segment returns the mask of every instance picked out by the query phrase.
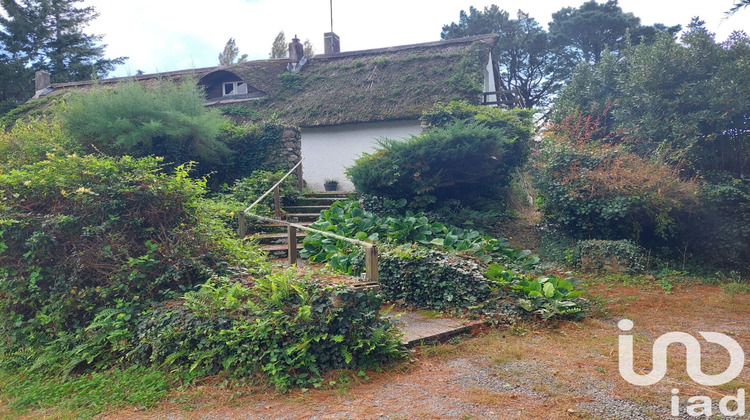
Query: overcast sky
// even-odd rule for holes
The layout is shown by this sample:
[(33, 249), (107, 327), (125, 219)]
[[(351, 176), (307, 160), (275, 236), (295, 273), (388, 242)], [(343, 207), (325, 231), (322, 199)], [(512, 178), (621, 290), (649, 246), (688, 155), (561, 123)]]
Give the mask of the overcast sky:
[[(149, 73), (214, 66), (218, 65), (218, 56), (229, 37), (234, 37), (241, 53), (248, 54), (251, 59), (267, 59), (275, 36), (283, 29), (289, 42), (295, 34), (303, 41), (309, 38), (318, 54), (323, 52), (323, 33), (331, 30), (330, 0), (214, 0), (208, 1), (186, 0), (84, 0), (84, 5), (94, 6), (100, 15), (87, 29), (87, 33), (104, 35), (107, 57), (128, 56), (128, 61), (111, 76), (128, 76), (139, 70)], [(434, 0), (333, 0), (333, 31), (340, 36), (342, 52), (440, 40), (441, 26), (458, 20), (460, 11), (473, 6), (479, 9), (495, 4), (514, 15), (519, 8), (528, 13), (546, 28), (552, 14), (564, 7), (579, 7), (585, 0), (498, 0), (494, 1)], [(726, 19), (724, 14), (733, 4), (734, 0), (620, 0), (619, 4), (625, 12), (632, 12), (645, 24), (688, 25), (692, 16), (700, 16), (719, 40), (724, 40), (733, 30), (744, 30), (750, 33), (750, 7)]]

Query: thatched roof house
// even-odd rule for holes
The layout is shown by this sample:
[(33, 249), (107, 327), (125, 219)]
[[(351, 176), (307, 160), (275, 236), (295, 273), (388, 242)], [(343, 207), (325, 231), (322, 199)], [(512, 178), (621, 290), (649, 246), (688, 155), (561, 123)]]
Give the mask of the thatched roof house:
[(497, 39), (496, 34), (360, 51), (338, 52), (338, 38), (333, 34), (326, 34), (326, 54), (303, 58), (297, 38), (290, 45), (290, 58), (252, 61), (228, 66), (205, 68), (85, 82), (51, 84), (41, 75), (37, 80), (37, 97), (56, 94), (73, 89), (85, 89), (95, 84), (105, 85), (133, 79), (144, 82), (160, 78), (194, 77), (205, 87), (209, 106), (244, 106), (263, 116), (275, 115), (279, 120), (302, 128), (302, 153), (305, 158), (305, 178), (312, 187), (319, 187), (324, 178), (338, 178), (343, 181), (343, 168), (362, 152), (370, 150), (378, 137), (398, 138), (420, 133), (419, 116), (437, 102), (466, 100), (472, 103), (482, 103), (484, 92), (497, 91), (497, 75), (489, 53)]

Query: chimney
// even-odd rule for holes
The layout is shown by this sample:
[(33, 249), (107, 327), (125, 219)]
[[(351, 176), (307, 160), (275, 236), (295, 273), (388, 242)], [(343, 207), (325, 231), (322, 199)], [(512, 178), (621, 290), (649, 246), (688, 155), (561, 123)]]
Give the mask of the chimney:
[(295, 34), (295, 36), (290, 44), (289, 42), (289, 62), (287, 67), (290, 72), (295, 73), (299, 72), (302, 66), (305, 64), (307, 60), (304, 56), (304, 47)]
[(297, 37), (296, 34), (289, 44), (289, 59), (291, 63), (295, 64), (300, 62), (304, 54), (304, 46)]
[(340, 41), (339, 36), (332, 32), (327, 32), (329, 33), (324, 33), (324, 54), (340, 53)]
[(35, 90), (38, 91), (45, 89), (51, 85), (50, 76), (49, 72), (43, 71), (35, 71)]

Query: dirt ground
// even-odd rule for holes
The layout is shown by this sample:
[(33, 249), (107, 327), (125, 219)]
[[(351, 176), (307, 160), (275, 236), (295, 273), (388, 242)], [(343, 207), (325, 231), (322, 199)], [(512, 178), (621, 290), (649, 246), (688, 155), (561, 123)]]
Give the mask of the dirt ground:
[[(105, 414), (106, 419), (403, 419), (626, 419), (669, 418), (673, 389), (677, 389), (681, 418), (692, 418), (685, 412), (690, 396), (711, 397), (714, 415), (719, 414), (719, 400), (750, 387), (750, 317), (750, 295), (728, 296), (719, 286), (681, 285), (670, 295), (657, 287), (613, 285), (604, 283), (588, 287), (596, 309), (591, 317), (579, 322), (561, 322), (553, 324), (526, 323), (510, 328), (489, 328), (444, 344), (424, 346), (414, 350), (412, 362), (392, 367), (383, 372), (367, 372), (368, 378), (359, 378), (354, 372), (329, 379), (329, 389), (291, 392), (281, 395), (244, 388), (223, 389), (217, 384), (205, 384), (183, 392), (171, 394), (162, 404), (147, 410), (131, 408)], [(704, 387), (692, 381), (685, 371), (685, 349), (680, 345), (670, 346), (667, 376), (655, 385), (644, 387), (631, 385), (621, 378), (618, 369), (618, 336), (622, 333), (616, 323), (623, 318), (632, 320), (635, 326), (628, 334), (634, 335), (636, 371), (648, 372), (651, 368), (651, 348), (656, 337), (671, 331), (682, 331), (697, 337), (702, 345), (702, 368), (705, 373), (714, 374), (721, 372), (729, 365), (729, 354), (716, 344), (707, 343), (698, 335), (699, 331), (721, 332), (734, 338), (746, 352), (746, 363), (742, 374), (732, 382), (718, 387)]]

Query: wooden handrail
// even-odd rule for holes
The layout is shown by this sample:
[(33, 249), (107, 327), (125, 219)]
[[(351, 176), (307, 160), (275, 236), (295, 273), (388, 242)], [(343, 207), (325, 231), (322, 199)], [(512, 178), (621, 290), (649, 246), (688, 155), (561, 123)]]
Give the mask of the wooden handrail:
[[(264, 194), (248, 207), (238, 213), (238, 236), (243, 239), (247, 234), (245, 217), (252, 217), (261, 221), (287, 226), (289, 238), (288, 242), (289, 246), (288, 255), (290, 266), (296, 262), (296, 246), (297, 240), (296, 233), (297, 229), (320, 234), (357, 245), (365, 247), (365, 280), (373, 282), (378, 282), (378, 276), (377, 248), (374, 244), (342, 236), (301, 225), (278, 219), (280, 215), (280, 206), (279, 185), (301, 165), (304, 158), (302, 158), (295, 166)], [(274, 193), (275, 209), (276, 219), (266, 217), (248, 212), (266, 197), (272, 190)], [(297, 185), (302, 186), (301, 182)]]
[[(289, 244), (289, 251), (288, 253), (290, 266), (296, 262), (296, 229), (320, 234), (329, 237), (348, 242), (365, 248), (365, 280), (377, 283), (378, 279), (377, 245), (371, 243), (349, 238), (329, 232), (319, 230), (302, 225), (266, 217), (241, 211), (238, 215), (240, 225), (241, 233), (245, 225), (244, 217), (252, 217), (261, 221), (287, 226), (290, 237)], [(243, 233), (240, 237), (244, 237)]]
[(270, 193), (278, 188), (280, 184), (294, 172), (301, 165), (305, 158), (303, 158), (291, 169), (273, 186), (254, 202), (248, 207), (243, 212), (247, 212), (259, 203)]

